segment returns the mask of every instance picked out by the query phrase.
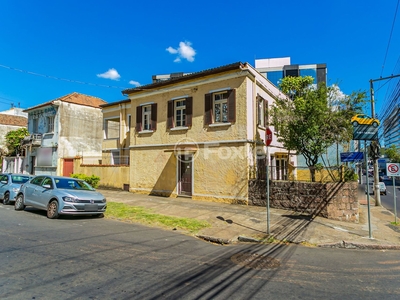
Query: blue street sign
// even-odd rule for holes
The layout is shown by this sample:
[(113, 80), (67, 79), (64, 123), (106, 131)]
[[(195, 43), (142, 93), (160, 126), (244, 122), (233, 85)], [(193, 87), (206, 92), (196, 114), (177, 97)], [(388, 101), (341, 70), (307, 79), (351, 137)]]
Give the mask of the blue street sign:
[(340, 153), (340, 158), (341, 162), (349, 162), (362, 161), (364, 158), (364, 153), (362, 152), (342, 152), (344, 153)]

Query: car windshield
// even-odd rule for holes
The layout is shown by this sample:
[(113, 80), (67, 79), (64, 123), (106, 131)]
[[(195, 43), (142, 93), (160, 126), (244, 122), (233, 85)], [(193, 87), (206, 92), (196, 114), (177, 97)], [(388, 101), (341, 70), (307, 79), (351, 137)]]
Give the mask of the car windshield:
[(27, 182), (30, 178), (29, 176), (12, 175), (11, 178), (11, 179), (13, 183), (22, 184)]
[(85, 190), (94, 190), (89, 184), (84, 181), (80, 180), (71, 179), (67, 178), (56, 178), (55, 181), (56, 187), (60, 189), (66, 189)]

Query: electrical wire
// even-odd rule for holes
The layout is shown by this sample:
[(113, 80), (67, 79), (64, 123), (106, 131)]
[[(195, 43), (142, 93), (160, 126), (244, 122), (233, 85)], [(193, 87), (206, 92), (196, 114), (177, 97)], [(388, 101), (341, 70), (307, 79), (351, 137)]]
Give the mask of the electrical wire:
[(387, 47), (383, 63), (381, 72), (380, 76), (381, 78), (384, 70), (384, 69), (388, 53), (390, 46), (392, 35), (396, 19), (398, 9), (400, 1), (400, 0), (398, 0), (397, 3), (395, 12), (394, 17), (392, 24), (391, 30)]
[(7, 69), (24, 73), (31, 75), (47, 78), (74, 83), (101, 87), (110, 88), (127, 89), (127, 87), (114, 86), (108, 85), (97, 84), (91, 83), (75, 80), (67, 79), (53, 76), (49, 75), (45, 75), (33, 72), (15, 68), (0, 64), (0, 67)]

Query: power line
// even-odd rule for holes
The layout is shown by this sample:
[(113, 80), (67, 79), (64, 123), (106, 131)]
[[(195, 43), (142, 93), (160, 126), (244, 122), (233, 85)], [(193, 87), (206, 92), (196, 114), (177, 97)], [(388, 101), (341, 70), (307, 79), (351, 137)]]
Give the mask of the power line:
[(75, 80), (67, 79), (53, 76), (49, 75), (45, 75), (33, 72), (15, 68), (7, 66), (0, 64), (0, 67), (7, 69), (24, 73), (31, 75), (47, 78), (74, 83), (82, 84), (87, 85), (102, 87), (110, 88), (127, 89), (127, 87), (114, 86), (97, 84), (91, 83)]
[(383, 72), (385, 65), (388, 52), (390, 45), (392, 35), (394, 26), (395, 24), (398, 8), (400, 1), (400, 0), (398, 0), (396, 7), (394, 18), (392, 24), (390, 35), (387, 47), (381, 72), (380, 77), (382, 77)]

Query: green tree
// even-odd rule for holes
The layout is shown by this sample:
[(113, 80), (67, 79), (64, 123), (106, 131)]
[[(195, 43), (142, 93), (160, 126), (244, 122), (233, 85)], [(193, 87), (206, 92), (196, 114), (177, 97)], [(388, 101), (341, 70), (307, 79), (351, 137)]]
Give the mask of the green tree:
[(9, 156), (16, 156), (17, 154), (21, 154), (21, 141), (22, 141), (24, 137), (28, 136), (29, 134), (28, 130), (25, 128), (20, 128), (14, 131), (10, 131), (6, 134), (5, 138), (6, 142), (6, 148), (7, 146)]
[(316, 87), (312, 85), (314, 79), (310, 76), (304, 77), (285, 77), (280, 84), (281, 91), (289, 96), (287, 97), (276, 99), (271, 111), (271, 121), (277, 134), (277, 140), (283, 144), (286, 149), (303, 155), (311, 174), (311, 180), (315, 182), (315, 173), (319, 168), (318, 160), (332, 144), (346, 141), (348, 142), (352, 139), (353, 129), (349, 119), (356, 113), (362, 111), (362, 107), (365, 102), (365, 92), (357, 92), (347, 96), (343, 95), (338, 95), (338, 88), (336, 85), (329, 87), (322, 83)]
[(400, 152), (398, 148), (394, 145), (389, 146), (391, 147), (385, 149), (384, 152), (385, 156), (391, 161), (389, 162), (396, 163), (400, 163)]

